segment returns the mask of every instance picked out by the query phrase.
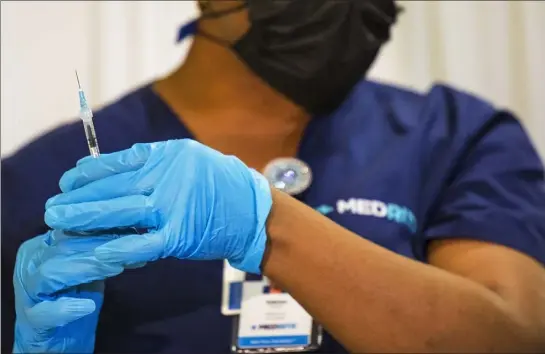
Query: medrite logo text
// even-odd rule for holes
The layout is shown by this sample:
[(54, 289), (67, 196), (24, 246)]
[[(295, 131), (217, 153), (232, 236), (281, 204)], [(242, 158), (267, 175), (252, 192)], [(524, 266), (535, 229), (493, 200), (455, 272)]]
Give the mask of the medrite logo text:
[[(392, 203), (388, 203), (378, 200), (374, 200), (355, 198), (351, 198), (347, 200), (338, 200), (336, 204), (336, 209), (329, 207), (328, 212), (335, 211), (339, 214), (343, 214), (348, 213), (356, 215), (369, 216), (386, 219), (401, 224), (406, 225), (412, 232), (416, 232), (417, 228), (417, 221), (413, 212), (406, 207)], [(328, 206), (319, 207), (324, 209)]]

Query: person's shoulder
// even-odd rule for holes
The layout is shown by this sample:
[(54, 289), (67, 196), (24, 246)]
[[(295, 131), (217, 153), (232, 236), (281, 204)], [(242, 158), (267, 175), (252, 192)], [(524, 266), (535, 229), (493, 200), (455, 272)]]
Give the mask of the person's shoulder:
[(470, 102), (487, 106), (491, 106), (491, 103), (479, 96), (439, 81), (432, 83), (429, 89), (425, 90), (419, 90), (401, 85), (393, 84), (366, 79), (359, 82), (353, 89), (353, 99), (359, 96), (373, 94), (391, 103), (399, 103), (403, 102), (411, 104), (423, 105), (432, 100), (459, 100), (462, 102)]
[[(502, 107), (497, 107), (487, 100), (479, 96), (442, 83), (436, 83), (423, 93), (413, 89), (366, 80), (362, 80), (354, 89), (351, 95), (344, 103), (336, 113), (356, 127), (360, 126), (373, 129), (393, 132), (404, 135), (420, 136), (422, 143), (428, 144), (431, 149), (438, 145), (449, 146), (449, 151), (459, 151), (470, 148), (482, 140), (482, 137), (492, 134), (519, 141), (530, 140), (516, 114)], [(369, 121), (372, 123), (362, 124), (361, 121)]]
[(388, 114), (392, 118), (409, 127), (419, 128), (435, 126), (437, 128), (441, 127), (445, 129), (444, 133), (460, 133), (477, 130), (488, 123), (499, 110), (490, 102), (479, 96), (440, 82), (433, 84), (428, 90), (420, 91), (402, 86), (386, 84), (368, 80), (363, 80), (356, 87), (351, 98), (353, 102), (364, 101), (361, 97), (372, 96), (376, 106), (376, 111)]

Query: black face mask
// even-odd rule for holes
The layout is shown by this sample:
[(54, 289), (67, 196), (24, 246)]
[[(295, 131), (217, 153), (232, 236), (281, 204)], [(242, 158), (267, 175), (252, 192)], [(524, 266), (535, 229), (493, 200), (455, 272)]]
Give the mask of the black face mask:
[[(273, 88), (312, 114), (327, 114), (334, 110), (342, 103), (356, 83), (362, 79), (374, 61), (381, 46), (389, 39), (390, 27), (395, 22), (397, 11), (393, 0), (249, 0), (240, 7), (247, 7), (249, 12), (250, 28), (246, 34), (236, 42), (229, 45), (242, 61), (257, 75)], [(210, 14), (205, 13), (204, 17), (217, 17), (241, 9), (239, 7), (222, 13)], [(211, 36), (201, 32), (196, 32), (207, 37)]]

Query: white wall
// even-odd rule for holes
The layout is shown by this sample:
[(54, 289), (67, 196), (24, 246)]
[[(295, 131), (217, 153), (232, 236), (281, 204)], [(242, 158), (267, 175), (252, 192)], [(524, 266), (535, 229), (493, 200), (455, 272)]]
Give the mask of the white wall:
[[(77, 112), (77, 86), (74, 75), (76, 67), (91, 103), (97, 106), (113, 100), (126, 91), (169, 71), (182, 59), (188, 44), (175, 45), (178, 26), (197, 14), (195, 4), (190, 1), (34, 1), (3, 2), (1, 6), (1, 139), (2, 157), (42, 132), (74, 117)], [(545, 3), (538, 1), (408, 1), (402, 3), (406, 10), (394, 32), (394, 37), (373, 69), (371, 77), (424, 90), (435, 80), (442, 80), (485, 97), (502, 106), (510, 107), (519, 114), (541, 152), (545, 157)]]

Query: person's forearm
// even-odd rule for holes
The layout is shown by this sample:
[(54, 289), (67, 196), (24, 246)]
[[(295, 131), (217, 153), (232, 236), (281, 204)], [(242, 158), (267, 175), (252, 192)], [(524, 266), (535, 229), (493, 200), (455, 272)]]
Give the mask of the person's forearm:
[(274, 206), (268, 221), (268, 244), (262, 267), (263, 273), (277, 285), (289, 292), (303, 307), (351, 352), (445, 352), (487, 352), (533, 350), (524, 347), (526, 342), (522, 329), (516, 322), (501, 297), (483, 286), (445, 271), (400, 256), (354, 234), (315, 212), (310, 208), (280, 192), (273, 192)]

